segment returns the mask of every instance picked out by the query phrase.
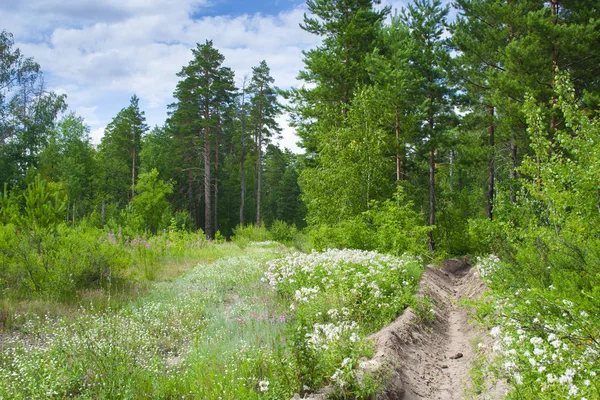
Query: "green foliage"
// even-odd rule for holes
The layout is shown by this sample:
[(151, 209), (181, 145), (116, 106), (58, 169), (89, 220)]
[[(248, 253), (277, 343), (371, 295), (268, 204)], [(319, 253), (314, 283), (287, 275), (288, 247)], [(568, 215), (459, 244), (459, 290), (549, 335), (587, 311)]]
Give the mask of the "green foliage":
[(556, 78), (557, 107), (565, 118), (563, 128), (548, 132), (544, 120), (545, 111), (530, 98), (526, 106), (530, 137), (533, 154), (525, 158), (522, 167), (522, 189), (517, 198), (517, 204), (502, 209), (501, 221), (485, 224), (478, 222), (470, 224), (481, 238), (501, 245), (498, 249), (503, 261), (493, 258), (480, 260), (478, 268), (494, 292), (495, 312), (491, 314), (492, 323), (497, 325), (492, 331), (497, 337), (499, 352), (499, 375), (510, 378), (512, 389), (507, 398), (533, 398), (548, 399), (578, 396), (590, 398), (598, 397), (599, 389), (592, 382), (597, 381), (596, 372), (600, 366), (599, 353), (600, 310), (595, 300), (600, 288), (600, 243), (598, 239), (597, 184), (600, 177), (598, 143), (600, 121), (581, 113), (572, 88), (564, 75)]
[(11, 185), (22, 185), (28, 170), (38, 168), (40, 154), (48, 144), (48, 134), (54, 126), (57, 116), (66, 109), (65, 94), (60, 95), (46, 90), (40, 66), (31, 58), (25, 57), (15, 46), (13, 34), (1, 29), (0, 34), (0, 187), (7, 183)]
[(245, 247), (247, 245), (251, 242), (266, 242), (271, 240), (271, 236), (269, 232), (266, 227), (262, 226), (258, 226), (254, 224), (247, 224), (249, 225), (242, 226), (238, 225), (233, 231), (234, 235), (232, 240), (241, 247)]
[(270, 237), (274, 240), (283, 243), (288, 243), (294, 239), (298, 235), (298, 231), (295, 225), (290, 225), (283, 221), (279, 220), (275, 220), (269, 228)]
[(322, 139), (318, 164), (315, 168), (306, 168), (301, 172), (300, 183), (303, 193), (303, 199), (307, 208), (307, 221), (309, 225), (330, 224), (353, 217), (367, 210), (371, 201), (376, 199), (385, 198), (392, 193), (392, 183), (388, 178), (393, 175), (394, 165), (386, 160), (390, 146), (390, 136), (380, 128), (370, 109), (377, 98), (374, 91), (366, 89), (358, 93), (348, 113), (347, 124), (320, 134)]
[(226, 240), (224, 236), (223, 236), (219, 230), (216, 231), (214, 241), (216, 243), (224, 243)]
[(71, 220), (80, 219), (91, 211), (95, 188), (94, 181), (98, 173), (96, 155), (89, 138), (89, 127), (84, 123), (83, 119), (70, 112), (60, 120), (57, 125), (50, 133), (49, 142), (46, 148), (40, 153), (40, 164), (39, 171), (41, 176), (48, 181), (61, 182), (67, 195), (67, 201), (69, 208), (68, 213)]
[(0, 195), (0, 223), (6, 224), (12, 221), (16, 221), (19, 214), (19, 206), (14, 193), (9, 193), (6, 182), (3, 191)]
[(300, 383), (311, 388), (318, 388), (329, 385), (335, 388), (334, 398), (368, 398), (376, 392), (378, 386), (371, 384), (363, 385), (358, 378), (358, 364), (362, 357), (371, 357), (371, 345), (363, 338), (389, 323), (410, 303), (421, 273), (420, 261), (411, 257), (397, 258), (376, 253), (353, 250), (329, 250), (323, 253), (295, 254), (271, 264), (266, 275), (268, 281), (285, 303), (288, 303), (295, 321), (289, 328), (291, 339), (288, 345), (293, 355)]
[(193, 230), (193, 222), (190, 215), (188, 211), (178, 211), (173, 214), (173, 216), (170, 221), (169, 230), (174, 230), (185, 231), (189, 232)]
[(427, 247), (426, 237), (431, 228), (423, 225), (423, 217), (414, 211), (414, 206), (406, 197), (400, 185), (393, 199), (388, 199), (382, 202), (375, 202), (371, 208), (365, 213), (365, 217), (369, 220), (372, 227), (371, 232), (374, 238), (374, 249), (378, 251), (397, 255), (401, 255), (407, 252), (413, 254), (425, 254)]
[(21, 216), (17, 217), (18, 225), (24, 228), (33, 230), (44, 229), (53, 230), (64, 218), (66, 202), (65, 195), (60, 184), (46, 182), (38, 175), (36, 175), (33, 182), (27, 186), (27, 190), (23, 193), (22, 198), (24, 212)]
[(135, 189), (137, 194), (133, 199), (133, 204), (135, 211), (143, 216), (145, 228), (151, 232), (156, 233), (159, 228), (166, 228), (166, 226), (162, 226), (161, 223), (169, 220), (170, 209), (170, 205), (167, 200), (167, 196), (173, 193), (173, 185), (160, 180), (158, 170), (154, 169), (148, 173), (144, 173), (139, 176)]
[(134, 195), (134, 187), (138, 179), (140, 167), (141, 139), (148, 129), (143, 111), (139, 107), (139, 99), (135, 94), (130, 100), (130, 104), (119, 112), (107, 126), (99, 148), (98, 156), (101, 167), (98, 177), (98, 183), (105, 197), (116, 202), (121, 206), (125, 206)]
[(30, 298), (41, 297), (54, 300), (72, 300), (78, 289), (89, 288), (108, 288), (112, 279), (118, 279), (122, 271), (130, 262), (125, 252), (99, 239), (100, 231), (86, 228), (69, 228), (62, 224), (54, 227), (56, 231), (20, 230), (11, 224), (0, 226), (2, 232), (0, 246), (2, 257), (2, 296)]
[(358, 216), (344, 220), (332, 225), (322, 224), (309, 229), (310, 244), (313, 248), (320, 250), (331, 248), (348, 248), (368, 250), (376, 250), (380, 252), (398, 255), (406, 253), (417, 254), (425, 254), (427, 250), (427, 234), (432, 228), (423, 225), (423, 217), (414, 211), (414, 206), (405, 196), (403, 190), (399, 187), (394, 198), (381, 202), (373, 201), (369, 209)]

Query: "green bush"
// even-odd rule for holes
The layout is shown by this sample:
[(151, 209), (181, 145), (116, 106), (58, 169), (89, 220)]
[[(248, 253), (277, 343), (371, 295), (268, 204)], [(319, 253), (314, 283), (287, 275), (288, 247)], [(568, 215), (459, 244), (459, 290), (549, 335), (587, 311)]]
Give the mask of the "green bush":
[(2, 276), (3, 292), (29, 298), (39, 296), (61, 300), (69, 299), (78, 289), (102, 287), (107, 288), (113, 279), (120, 277), (123, 270), (131, 264), (130, 258), (123, 249), (102, 239), (102, 231), (85, 227), (72, 228), (62, 224), (56, 227), (56, 232), (49, 232), (45, 230), (18, 230), (12, 225), (5, 225), (0, 228), (0, 263), (2, 267)]
[(422, 216), (413, 210), (413, 204), (406, 199), (400, 188), (393, 199), (389, 199), (382, 202), (373, 202), (370, 209), (358, 216), (341, 221), (334, 225), (327, 225), (323, 224), (313, 227), (308, 231), (310, 244), (315, 250), (322, 250), (330, 248), (348, 248), (366, 250), (374, 250), (384, 253), (400, 255), (406, 252), (419, 255), (427, 253), (427, 234), (431, 228), (424, 225)]
[(243, 247), (250, 242), (265, 242), (271, 240), (271, 235), (267, 229), (263, 226), (258, 226), (254, 224), (249, 224), (244, 226), (238, 225), (233, 231), (234, 235), (232, 239), (235, 243)]
[(270, 235), (273, 240), (283, 243), (293, 241), (298, 233), (297, 227), (293, 224), (289, 226), (285, 221), (275, 220), (269, 229)]

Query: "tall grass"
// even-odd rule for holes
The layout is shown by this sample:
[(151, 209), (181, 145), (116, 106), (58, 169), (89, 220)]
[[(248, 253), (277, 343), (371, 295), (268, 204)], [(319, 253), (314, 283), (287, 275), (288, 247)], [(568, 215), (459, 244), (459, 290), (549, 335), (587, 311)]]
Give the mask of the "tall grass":
[[(148, 293), (120, 308), (92, 309), (64, 318), (32, 316), (24, 322), (20, 331), (5, 336), (0, 357), (0, 398), (198, 398), (217, 399), (290, 398), (295, 393), (315, 390), (324, 385), (334, 385), (338, 396), (346, 398), (370, 395), (375, 386), (365, 389), (357, 379), (355, 371), (362, 356), (369, 356), (369, 346), (363, 339), (369, 331), (386, 322), (405, 306), (418, 278), (420, 268), (417, 260), (388, 258), (372, 253), (343, 253), (316, 255), (311, 259), (299, 254), (287, 257), (289, 250), (278, 246), (250, 245), (243, 252), (237, 245), (204, 246), (197, 254), (203, 254), (207, 261), (197, 265), (181, 277), (154, 283)], [(290, 271), (291, 265), (310, 267), (312, 273), (297, 281), (299, 285), (319, 286), (322, 297), (315, 296), (311, 302), (301, 302), (270, 281), (280, 271)], [(378, 303), (358, 302), (378, 285), (378, 302), (393, 304), (393, 312), (375, 313)], [(329, 271), (331, 278), (346, 276), (343, 286), (322, 282), (322, 271)], [(328, 336), (328, 342), (319, 339), (319, 334), (341, 326), (349, 327), (338, 331), (338, 336)], [(370, 311), (379, 316), (374, 325), (369, 326), (365, 317)], [(290, 291), (292, 282), (288, 280), (286, 286)], [(401, 299), (394, 303), (396, 294)], [(355, 287), (357, 295), (350, 292)]]

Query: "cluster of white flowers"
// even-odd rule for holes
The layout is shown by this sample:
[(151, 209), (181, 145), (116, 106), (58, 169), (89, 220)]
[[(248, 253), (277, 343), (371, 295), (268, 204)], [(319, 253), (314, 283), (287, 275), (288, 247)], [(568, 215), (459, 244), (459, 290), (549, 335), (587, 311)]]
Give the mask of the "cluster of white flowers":
[[(494, 326), (489, 333), (494, 339), (493, 350), (504, 360), (502, 364), (504, 370), (516, 385), (522, 385), (525, 380), (541, 393), (548, 393), (549, 398), (574, 398), (581, 395), (598, 395), (597, 388), (592, 388), (596, 372), (600, 367), (600, 355), (597, 345), (589, 340), (585, 347), (580, 345), (583, 337), (589, 336), (589, 329), (586, 333), (584, 328), (571, 323), (548, 322), (542, 314), (532, 319), (534, 326), (521, 324), (515, 316), (520, 315), (512, 299), (502, 299), (497, 303), (502, 326)], [(561, 302), (565, 309), (563, 313), (567, 313), (585, 318), (589, 317), (588, 312), (577, 313), (572, 310), (574, 306), (573, 302), (566, 300)]]
[[(328, 366), (324, 367), (330, 372), (330, 383), (341, 389), (348, 384), (354, 378), (353, 369), (361, 355), (362, 338), (374, 329), (378, 329), (393, 318), (404, 309), (415, 290), (422, 270), (422, 260), (411, 256), (397, 257), (366, 251), (344, 249), (340, 250), (329, 250), (307, 254), (296, 253), (270, 263), (263, 279), (278, 293), (291, 302), (289, 309), (302, 316), (305, 343)], [(359, 326), (358, 321), (366, 321)], [(333, 308), (328, 304), (336, 304)]]
[(488, 257), (477, 257), (477, 261), (475, 266), (481, 278), (485, 280), (492, 276), (495, 272), (498, 267), (500, 260), (497, 256), (493, 255), (489, 255)]
[[(412, 292), (416, 286), (421, 267), (420, 259), (407, 256), (400, 258), (373, 252), (346, 249), (344, 250), (329, 250), (320, 253), (314, 252), (307, 254), (296, 253), (271, 262), (263, 280), (269, 283), (273, 289), (281, 293), (287, 293), (297, 304), (291, 304), (291, 310), (297, 309), (298, 304), (310, 302), (320, 294), (335, 288), (340, 291), (346, 293), (346, 300), (353, 305), (362, 304), (362, 308), (390, 309), (390, 314), (401, 311), (404, 306), (402, 298), (403, 294)], [(357, 309), (351, 310), (356, 313)]]
[[(406, 265), (410, 263), (420, 263), (419, 259), (412, 257), (406, 257), (400, 258), (367, 251), (344, 249), (345, 250), (331, 249), (322, 252), (313, 252), (308, 254), (300, 253), (294, 253), (282, 259), (272, 261), (266, 274), (266, 279), (273, 288), (277, 289), (287, 284), (294, 284), (300, 279), (308, 279), (312, 278), (326, 285), (336, 277), (343, 281), (356, 277), (366, 278), (371, 276), (398, 271), (406, 273)], [(369, 284), (365, 279), (364, 284)]]
[(326, 323), (328, 324), (314, 323), (312, 332), (306, 333), (307, 341), (314, 350), (327, 350), (332, 344), (336, 344), (344, 340), (348, 340), (351, 342), (357, 342), (360, 340), (359, 331), (359, 325), (354, 321), (348, 322), (343, 321), (336, 323)]
[(319, 288), (318, 287), (308, 288), (303, 287), (295, 291), (294, 298), (297, 301), (306, 303), (315, 298), (319, 292)]
[(259, 381), (259, 389), (261, 392), (265, 392), (268, 391), (270, 382), (267, 380), (263, 380)]

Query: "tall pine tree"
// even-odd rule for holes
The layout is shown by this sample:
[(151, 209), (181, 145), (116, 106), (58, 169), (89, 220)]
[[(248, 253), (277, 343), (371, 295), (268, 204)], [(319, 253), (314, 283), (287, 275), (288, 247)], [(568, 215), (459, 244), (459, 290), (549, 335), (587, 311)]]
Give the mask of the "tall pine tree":
[(252, 76), (248, 87), (248, 91), (251, 96), (251, 109), (250, 114), (254, 128), (255, 147), (257, 155), (257, 167), (256, 214), (256, 223), (259, 227), (262, 222), (261, 208), (262, 210), (262, 195), (263, 191), (262, 184), (263, 160), (263, 146), (267, 144), (272, 136), (279, 134), (281, 130), (276, 120), (277, 117), (280, 113), (280, 106), (277, 101), (277, 93), (276, 89), (273, 85), (274, 80), (270, 74), (270, 70), (266, 62), (263, 59), (258, 66), (253, 68)]

